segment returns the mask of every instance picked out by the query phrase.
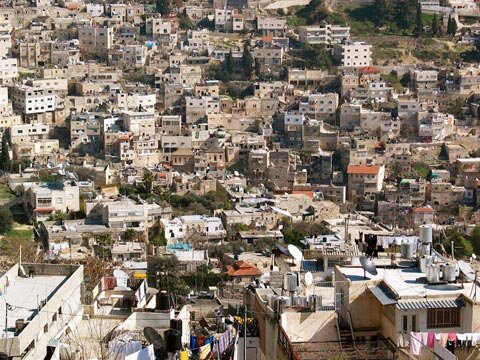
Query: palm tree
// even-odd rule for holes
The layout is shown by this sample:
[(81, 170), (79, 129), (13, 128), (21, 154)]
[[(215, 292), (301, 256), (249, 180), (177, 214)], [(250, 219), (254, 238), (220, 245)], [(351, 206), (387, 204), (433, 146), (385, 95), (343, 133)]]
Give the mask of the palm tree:
[(142, 180), (144, 187), (147, 193), (151, 193), (153, 185), (154, 177), (153, 173), (147, 170), (144, 173)]

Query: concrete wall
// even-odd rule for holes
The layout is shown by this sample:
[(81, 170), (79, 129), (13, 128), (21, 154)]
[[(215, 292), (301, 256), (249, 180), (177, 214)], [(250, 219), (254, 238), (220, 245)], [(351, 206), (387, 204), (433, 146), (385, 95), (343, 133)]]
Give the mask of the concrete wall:
[[(20, 356), (33, 341), (35, 346), (23, 359), (43, 359), (46, 354), (46, 347), (49, 340), (57, 338), (59, 334), (69, 322), (78, 316), (81, 316), (81, 285), (83, 282), (83, 266), (58, 265), (40, 264), (23, 264), (25, 269), (34, 268), (38, 275), (67, 275), (71, 274), (49, 297), (47, 303), (33, 319), (28, 324), (19, 335), (11, 338), (0, 340), (0, 351), (5, 352), (12, 356)], [(18, 265), (15, 265), (9, 272), (16, 271), (13, 276), (18, 277)], [(56, 322), (53, 319), (55, 314), (57, 318)]]

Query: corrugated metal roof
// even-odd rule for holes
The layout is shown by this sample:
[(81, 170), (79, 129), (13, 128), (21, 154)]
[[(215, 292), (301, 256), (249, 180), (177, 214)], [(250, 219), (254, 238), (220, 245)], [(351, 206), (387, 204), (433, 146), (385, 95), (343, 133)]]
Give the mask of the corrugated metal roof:
[(398, 302), (396, 306), (398, 309), (405, 310), (427, 309), (438, 308), (453, 308), (464, 307), (465, 303), (460, 299), (446, 299), (440, 300), (433, 300), (411, 301), (402, 301)]
[(370, 286), (369, 289), (375, 297), (379, 300), (382, 305), (389, 305), (396, 304), (397, 300), (394, 298), (390, 296), (379, 286)]

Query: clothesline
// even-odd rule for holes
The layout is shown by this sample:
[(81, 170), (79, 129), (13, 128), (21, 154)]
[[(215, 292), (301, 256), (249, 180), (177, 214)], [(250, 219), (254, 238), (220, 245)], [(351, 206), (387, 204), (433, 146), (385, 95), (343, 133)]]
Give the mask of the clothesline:
[(480, 333), (446, 333), (424, 332), (410, 332), (410, 352), (414, 355), (420, 355), (421, 350), (423, 347), (434, 348), (436, 340), (439, 343), (453, 354), (454, 354), (456, 348), (460, 347), (469, 349), (476, 346), (480, 341)]

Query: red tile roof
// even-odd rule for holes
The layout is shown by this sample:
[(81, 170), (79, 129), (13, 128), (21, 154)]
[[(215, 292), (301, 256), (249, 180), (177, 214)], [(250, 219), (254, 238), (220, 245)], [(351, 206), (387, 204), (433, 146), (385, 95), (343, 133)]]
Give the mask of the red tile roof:
[(269, 42), (273, 41), (273, 37), (271, 36), (264, 36), (262, 39), (263, 42)]
[(349, 174), (360, 174), (371, 175), (375, 175), (379, 173), (380, 166), (378, 165), (348, 165), (347, 172)]
[(309, 190), (292, 190), (292, 195), (305, 195), (311, 198), (313, 198), (313, 191)]
[(46, 207), (44, 208), (38, 208), (34, 209), (34, 212), (37, 213), (47, 213), (55, 211), (55, 208), (51, 207)]
[(373, 74), (382, 72), (379, 70), (381, 69), (372, 66), (368, 66), (363, 68), (362, 68), (358, 71), (363, 74)]
[(231, 276), (258, 276), (262, 275), (262, 272), (255, 266), (245, 261), (241, 260), (228, 267), (227, 265), (227, 274)]

